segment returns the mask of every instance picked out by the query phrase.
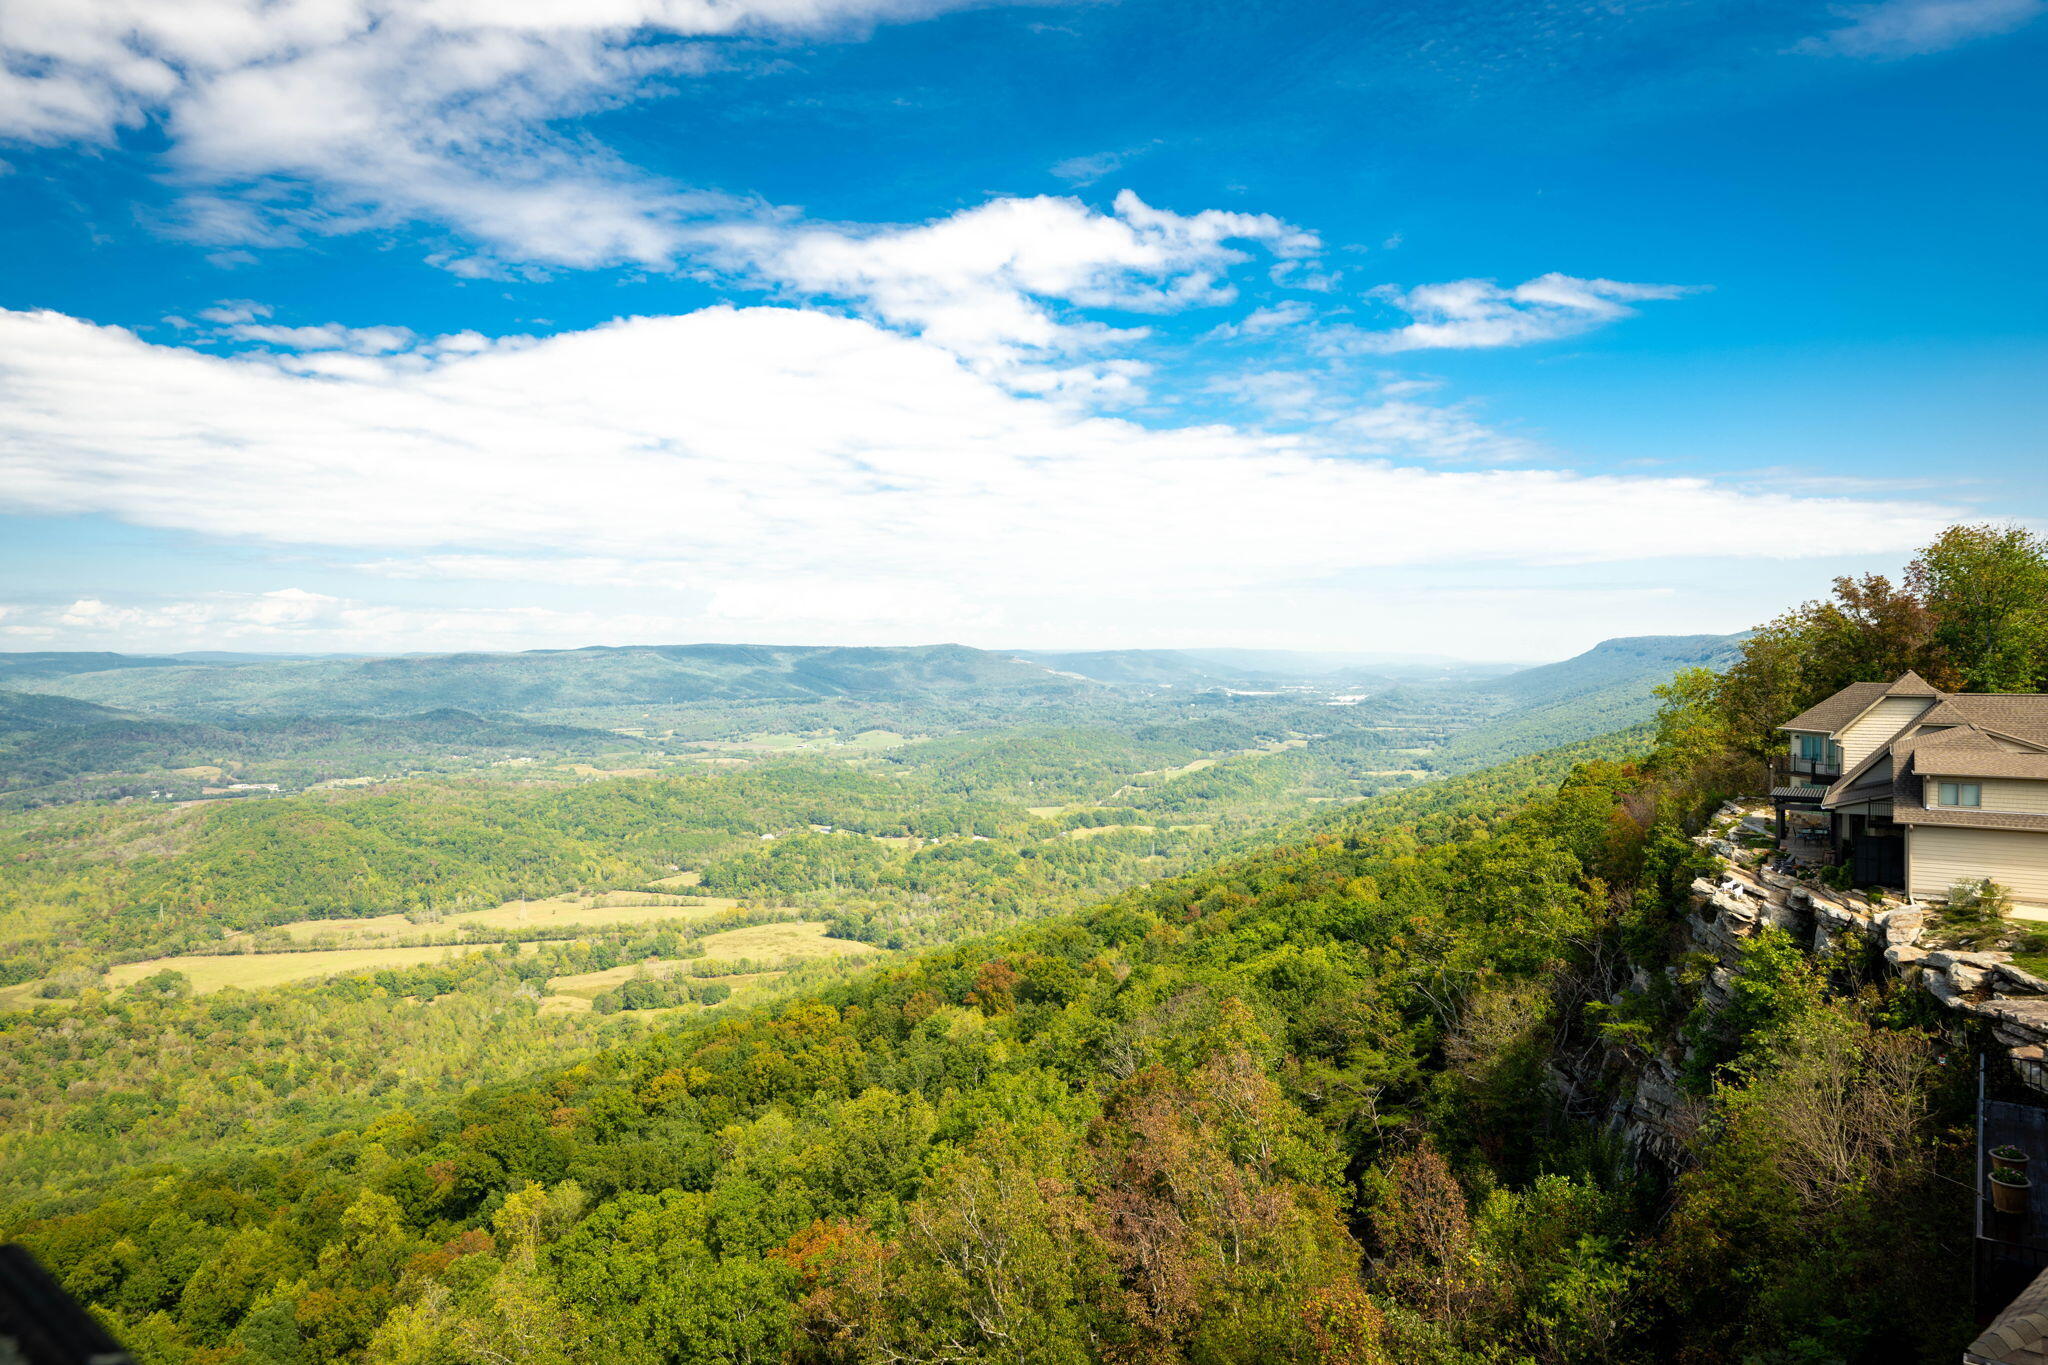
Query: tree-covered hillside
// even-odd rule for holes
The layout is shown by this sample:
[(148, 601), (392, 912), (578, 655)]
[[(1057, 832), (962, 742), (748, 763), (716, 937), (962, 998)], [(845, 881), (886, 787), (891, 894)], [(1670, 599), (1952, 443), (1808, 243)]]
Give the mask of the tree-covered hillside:
[[(129, 1174), (16, 1208), (7, 1221), (154, 1362), (1088, 1361), (1571, 1361), (1934, 1358), (1956, 1341), (1963, 1269), (1937, 1249), (1960, 1210), (1943, 1185), (1945, 1097), (1905, 1001), (1835, 995), (1823, 970), (1784, 957), (1704, 1092), (1693, 1170), (1663, 1189), (1545, 1086), (1545, 1059), (1599, 1028), (1617, 954), (1656, 943), (1693, 872), (1680, 822), (1708, 796), (1677, 770), (1562, 753), (1388, 797), (1300, 842), (1136, 891), (1089, 912), (949, 949), (732, 1019), (709, 1018), (438, 1106), (402, 1111), (299, 1149)], [(1927, 1101), (1920, 1139), (1817, 1195), (1794, 1184), (1782, 1115), (1828, 1084), (1804, 1059), (1829, 1041), (1901, 1053)]]

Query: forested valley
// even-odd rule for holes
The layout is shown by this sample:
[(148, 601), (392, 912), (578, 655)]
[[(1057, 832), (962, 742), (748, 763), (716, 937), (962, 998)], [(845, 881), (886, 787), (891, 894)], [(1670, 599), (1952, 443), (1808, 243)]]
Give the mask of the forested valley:
[[(26, 1242), (147, 1361), (200, 1365), (527, 1362), (1795, 1362), (1953, 1359), (1968, 1334), (1969, 1090), (1927, 1003), (1850, 953), (1815, 957), (1767, 933), (1748, 951), (1734, 1008), (1707, 1008), (1703, 964), (1676, 951), (1707, 814), (1762, 781), (1757, 719), (1899, 654), (2013, 691), (2048, 672), (2048, 628), (2024, 658), (1982, 658), (1962, 612), (2000, 613), (2000, 641), (2043, 627), (2036, 597), (1990, 599), (1978, 585), (2048, 569), (2040, 543), (1961, 527), (1924, 552), (1905, 586), (1864, 579), (1744, 639), (1659, 646), (1647, 670), (1599, 659), (1565, 679), (1393, 685), (1360, 703), (1265, 688), (1017, 700), (919, 699), (922, 727), (875, 697), (678, 702), (627, 737), (689, 756), (646, 773), (576, 772), (566, 760), (214, 803), (42, 801), (7, 820), (3, 1234)], [(1676, 1162), (1643, 1160), (1601, 1118), (1650, 1050), (1684, 1054), (1691, 1119)], [(214, 966), (350, 951), (431, 954), (411, 963), (246, 989)], [(1564, 1063), (1595, 1078), (1593, 1094), (1555, 1083)]]

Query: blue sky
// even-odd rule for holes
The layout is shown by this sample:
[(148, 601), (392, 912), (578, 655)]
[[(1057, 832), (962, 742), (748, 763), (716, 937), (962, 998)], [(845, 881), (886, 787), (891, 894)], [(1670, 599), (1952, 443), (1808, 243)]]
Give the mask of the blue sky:
[(415, 650), (722, 639), (1090, 647), (1239, 644), (1553, 658), (1612, 634), (1738, 630), (1854, 571), (1892, 568), (1948, 519), (2048, 520), (2041, 159), (2048, 0), (1885, 0), (1872, 4), (962, 4), (941, 0), (186, 0), (22, 0), (0, 19), (0, 648)]

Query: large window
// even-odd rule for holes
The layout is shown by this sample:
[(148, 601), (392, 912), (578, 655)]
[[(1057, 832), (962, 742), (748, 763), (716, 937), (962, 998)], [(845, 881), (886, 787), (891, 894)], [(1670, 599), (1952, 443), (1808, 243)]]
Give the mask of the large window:
[(1840, 747), (1825, 735), (1802, 734), (1795, 736), (1794, 747), (1795, 756), (1798, 761), (1820, 767), (1840, 764)]
[(1940, 782), (1938, 793), (1938, 804), (1947, 807), (1977, 808), (1981, 806), (1981, 783)]

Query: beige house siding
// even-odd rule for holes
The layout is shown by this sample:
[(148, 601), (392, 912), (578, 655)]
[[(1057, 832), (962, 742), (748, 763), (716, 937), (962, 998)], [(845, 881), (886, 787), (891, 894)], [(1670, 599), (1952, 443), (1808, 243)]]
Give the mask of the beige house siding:
[(1918, 899), (1943, 899), (1955, 882), (1988, 877), (2009, 889), (2016, 901), (2032, 905), (2048, 905), (2048, 834), (2019, 831), (1920, 826), (1911, 829), (1908, 840), (1909, 894)]
[(1843, 730), (1839, 736), (1845, 771), (1855, 766), (1876, 749), (1890, 740), (1932, 705), (1931, 699), (1914, 697), (1886, 697)]
[(2048, 782), (2018, 779), (2003, 779), (1935, 776), (1924, 778), (1923, 803), (1931, 808), (1942, 808), (1939, 801), (1940, 787), (1943, 782), (1977, 783), (1981, 788), (1979, 809), (1986, 811), (2043, 814), (2048, 814)]
[(2013, 812), (2048, 814), (2048, 782), (2019, 779), (2004, 778), (2000, 779), (1982, 779), (1982, 809)]

